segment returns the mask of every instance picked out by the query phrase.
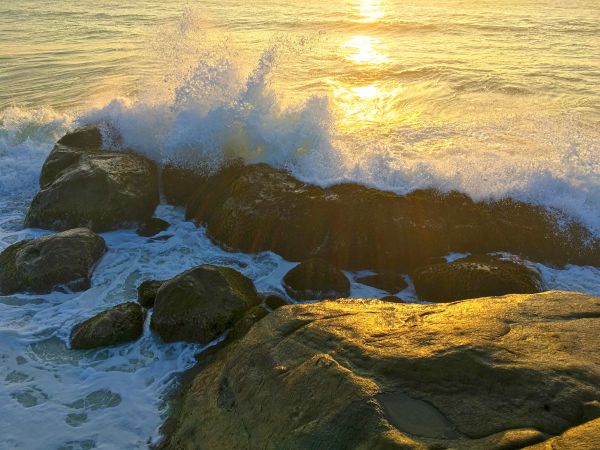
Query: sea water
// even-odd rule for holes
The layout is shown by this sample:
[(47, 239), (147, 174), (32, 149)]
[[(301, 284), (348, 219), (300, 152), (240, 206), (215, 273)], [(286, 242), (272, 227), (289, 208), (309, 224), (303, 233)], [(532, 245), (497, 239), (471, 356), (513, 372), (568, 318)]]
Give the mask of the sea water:
[[(461, 1), (457, 0), (252, 2), (232, 1), (178, 2), (173, 0), (95, 1), (4, 0), (0, 5), (0, 250), (19, 240), (49, 233), (21, 227), (29, 203), (37, 191), (40, 168), (57, 138), (80, 124), (105, 125), (107, 146), (129, 147), (162, 163), (172, 162), (215, 170), (230, 157), (286, 168), (301, 179), (326, 186), (341, 181), (354, 181), (400, 193), (426, 187), (465, 192), (478, 200), (510, 197), (563, 210), (600, 234), (600, 4), (594, 0)], [(161, 204), (156, 213), (173, 225), (155, 238), (141, 238), (131, 229), (102, 233), (110, 249), (95, 269), (90, 290), (79, 294), (19, 295), (0, 297), (0, 449), (143, 448), (157, 439), (169, 392), (176, 384), (178, 374), (193, 365), (199, 345), (162, 343), (147, 327), (140, 341), (107, 349), (79, 352), (68, 349), (68, 335), (76, 323), (115, 304), (136, 299), (136, 287), (145, 279), (165, 279), (201, 263), (227, 265), (253, 278), (260, 292), (280, 292), (282, 276), (295, 264), (272, 253), (249, 255), (227, 252), (212, 244), (202, 229), (184, 220), (183, 210)], [(600, 295), (600, 270), (589, 267), (550, 268), (536, 263), (549, 289), (575, 290)], [(353, 297), (382, 297), (384, 293), (352, 281)], [(411, 286), (400, 295), (415, 301)], [(346, 273), (353, 280), (364, 273)]]

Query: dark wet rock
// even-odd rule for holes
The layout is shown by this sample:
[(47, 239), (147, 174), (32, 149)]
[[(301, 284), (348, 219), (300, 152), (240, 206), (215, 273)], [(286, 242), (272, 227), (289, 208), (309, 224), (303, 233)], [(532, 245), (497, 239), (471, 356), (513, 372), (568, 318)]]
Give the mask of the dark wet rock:
[(69, 147), (74, 147), (92, 149), (101, 149), (103, 140), (101, 131), (96, 126), (83, 126), (63, 136), (57, 143)]
[(420, 299), (433, 302), (446, 302), (473, 298), (511, 294), (539, 293), (542, 289), (542, 282), (539, 272), (519, 262), (486, 255), (475, 255), (449, 263), (436, 264), (419, 268), (411, 273), (411, 277), (418, 295)]
[(168, 222), (159, 218), (152, 217), (142, 222), (136, 231), (137, 234), (144, 237), (150, 237), (154, 236), (159, 233), (168, 229), (170, 225)]
[(96, 263), (106, 251), (105, 241), (95, 233), (86, 228), (79, 228), (34, 239), (21, 241), (6, 248), (0, 255), (0, 295), (6, 295), (18, 292), (27, 292), (39, 294), (45, 294), (57, 289), (69, 291), (81, 291), (89, 288), (91, 271)]
[(359, 283), (367, 285), (391, 293), (395, 293), (403, 290), (408, 286), (401, 273), (381, 273), (383, 274), (378, 274), (361, 277), (356, 280)]
[(157, 292), (151, 326), (165, 341), (187, 341), (205, 344), (216, 338), (224, 332), (250, 308), (260, 303), (260, 299), (251, 280), (231, 268), (208, 265), (201, 265), (185, 272), (164, 283)]
[(500, 250), (521, 255), (532, 260), (559, 265), (567, 264), (600, 265), (600, 242), (589, 230), (558, 212), (510, 200), (478, 203), (458, 192), (443, 193), (433, 190), (421, 190), (402, 196), (353, 184), (338, 185), (327, 189), (304, 183), (282, 170), (274, 169), (264, 164), (248, 166), (230, 166), (201, 182), (187, 204), (187, 217), (206, 225), (209, 236), (226, 248), (250, 252), (271, 250), (292, 261), (301, 261), (316, 256), (330, 261), (337, 267), (350, 270), (367, 269), (379, 272), (405, 272), (426, 264), (430, 258), (454, 252), (481, 254)]
[(168, 165), (163, 168), (161, 176), (163, 193), (168, 203), (180, 206), (184, 206), (190, 197), (207, 177), (203, 175), (198, 171), (193, 169), (179, 167), (175, 165)]
[(138, 303), (145, 308), (152, 308), (154, 304), (159, 288), (166, 282), (163, 280), (146, 280), (140, 284), (137, 289), (138, 299)]
[(399, 297), (395, 296), (386, 296), (379, 299), (382, 301), (394, 303), (407, 303), (406, 301)]
[(234, 324), (228, 337), (232, 340), (240, 339), (247, 334), (254, 324), (264, 317), (270, 313), (267, 310), (261, 306), (255, 306), (250, 309), (238, 320)]
[(350, 283), (346, 277), (342, 272), (326, 261), (317, 258), (313, 258), (299, 264), (287, 273), (283, 279), (283, 286), (291, 297), (297, 300), (315, 300), (347, 297), (350, 293)]
[(600, 299), (579, 293), (551, 292), (434, 305), (396, 304), (377, 301), (345, 300), (286, 306), (261, 319), (242, 339), (203, 363), (185, 389), (172, 415), (163, 449), (233, 448), (262, 449), (405, 449), (444, 448), (497, 450), (530, 446), (556, 435), (566, 438), (572, 433), (574, 440), (561, 448), (594, 448), (589, 446), (577, 447), (577, 436), (586, 436), (587, 444), (597, 442), (597, 424), (582, 425), (584, 405), (600, 397), (600, 343), (597, 338), (600, 327)]
[[(60, 230), (84, 226), (97, 231), (111, 230), (127, 225), (141, 222), (151, 217), (159, 201), (157, 169), (153, 162), (139, 155), (125, 152), (105, 151), (99, 148), (95, 139), (88, 136), (92, 131), (87, 131), (82, 138), (76, 131), (73, 138), (67, 134), (54, 148), (44, 164), (40, 177), (40, 191), (33, 200), (25, 219), (26, 226)], [(64, 142), (76, 145), (91, 145), (86, 147), (68, 146)]]
[(89, 349), (120, 344), (138, 339), (143, 333), (143, 327), (145, 316), (145, 312), (141, 306), (134, 302), (128, 302), (114, 307), (100, 313), (80, 323), (74, 327), (70, 337), (71, 348), (76, 349)]
[(270, 308), (272, 310), (274, 310), (282, 306), (284, 306), (288, 304), (288, 302), (282, 297), (278, 295), (274, 294), (271, 294), (266, 296), (264, 301), (266, 306)]

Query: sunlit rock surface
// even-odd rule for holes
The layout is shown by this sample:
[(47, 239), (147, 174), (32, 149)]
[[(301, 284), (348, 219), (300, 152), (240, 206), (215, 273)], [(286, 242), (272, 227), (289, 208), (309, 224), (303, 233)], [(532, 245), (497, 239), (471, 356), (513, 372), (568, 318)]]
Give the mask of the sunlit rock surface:
[[(542, 442), (564, 433), (562, 440), (579, 431), (578, 426), (592, 419), (600, 394), (600, 299), (579, 293), (549, 292), (540, 294), (507, 296), (436, 305), (396, 304), (376, 301), (344, 300), (282, 307), (253, 326), (244, 339), (207, 358), (175, 407), (163, 447), (170, 449), (236, 448), (261, 449), (417, 449), (428, 448), (495, 449), (520, 448)], [(571, 448), (594, 448), (585, 445)]]

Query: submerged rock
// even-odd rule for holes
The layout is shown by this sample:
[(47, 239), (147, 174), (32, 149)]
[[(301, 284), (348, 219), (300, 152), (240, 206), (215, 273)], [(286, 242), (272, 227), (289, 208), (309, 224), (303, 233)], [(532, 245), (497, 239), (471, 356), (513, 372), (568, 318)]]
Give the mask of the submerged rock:
[(140, 225), (136, 231), (137, 234), (144, 237), (150, 237), (154, 236), (159, 233), (168, 229), (170, 225), (167, 221), (157, 218), (153, 217), (146, 220), (142, 223)]
[(259, 304), (260, 299), (251, 280), (231, 268), (209, 265), (201, 265), (185, 272), (165, 282), (159, 289), (155, 300), (151, 326), (166, 342), (183, 340), (205, 344), (216, 338), (225, 331), (250, 308)]
[(124, 225), (138, 223), (147, 219), (151, 216), (159, 201), (158, 178), (155, 164), (144, 157), (130, 153), (101, 150), (96, 136), (100, 132), (86, 129), (63, 137), (49, 155), (42, 169), (40, 177), (40, 190), (33, 200), (26, 217), (26, 226), (60, 230), (83, 226), (99, 231), (112, 230)]
[(6, 248), (0, 255), (0, 295), (7, 295), (19, 292), (27, 292), (39, 294), (45, 294), (57, 289), (63, 289), (69, 291), (81, 291), (89, 288), (91, 271), (96, 263), (106, 251), (106, 244), (102, 237), (85, 228), (79, 228), (34, 239), (21, 241)]
[(356, 280), (357, 282), (391, 293), (396, 293), (405, 289), (408, 285), (400, 273), (381, 273), (383, 274), (378, 274), (361, 277)]
[(292, 261), (301, 261), (316, 256), (327, 260), (342, 269), (368, 269), (380, 272), (404, 272), (426, 264), (429, 259), (453, 252), (485, 253), (504, 251), (525, 256), (529, 259), (559, 265), (568, 263), (600, 266), (600, 241), (586, 228), (556, 212), (551, 213), (544, 208), (514, 201), (479, 203), (460, 193), (443, 193), (433, 190), (421, 190), (402, 196), (353, 184), (344, 184), (325, 189), (304, 183), (287, 173), (264, 164), (226, 167), (215, 175), (196, 182), (197, 188), (187, 203), (187, 217), (206, 225), (209, 236), (227, 248), (250, 252), (271, 250)]
[(464, 299), (511, 294), (523, 294), (541, 292), (542, 282), (539, 272), (515, 261), (502, 259), (486, 255), (475, 255), (449, 263), (435, 264), (416, 269), (411, 275), (417, 293), (420, 299), (433, 302), (447, 302)]
[(317, 258), (313, 258), (301, 263), (288, 272), (283, 279), (283, 285), (289, 295), (296, 300), (316, 300), (346, 297), (350, 294), (350, 283), (344, 274), (339, 270), (326, 261)]
[(600, 341), (600, 299), (579, 293), (550, 292), (531, 295), (515, 295), (436, 305), (394, 304), (376, 301), (346, 300), (287, 306), (276, 311), (256, 323), (245, 337), (200, 367), (175, 408), (170, 427), (162, 448), (192, 449), (233, 448), (262, 449), (404, 449), (447, 448), (496, 450), (527, 447), (582, 424), (585, 405), (600, 398)]
[(143, 333), (143, 327), (145, 316), (145, 312), (139, 304), (132, 302), (128, 302), (114, 307), (100, 313), (80, 323), (74, 327), (70, 337), (71, 348), (76, 349), (89, 349), (106, 346), (114, 345), (138, 339)]
[(154, 304), (159, 288), (166, 282), (163, 280), (146, 280), (140, 284), (137, 289), (138, 297), (138, 303), (145, 308), (152, 308)]

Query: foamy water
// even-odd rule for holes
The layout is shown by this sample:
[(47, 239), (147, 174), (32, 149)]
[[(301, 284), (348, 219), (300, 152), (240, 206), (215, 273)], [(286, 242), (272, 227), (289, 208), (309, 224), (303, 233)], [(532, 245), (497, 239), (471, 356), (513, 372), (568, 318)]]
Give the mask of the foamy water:
[[(203, 2), (202, 7), (184, 8), (178, 2), (153, 0), (57, 2), (8, 0), (0, 8), (0, 250), (18, 240), (44, 234), (43, 230), (22, 229), (23, 214), (36, 191), (40, 169), (55, 140), (81, 123), (103, 123), (119, 135), (120, 143), (163, 163), (168, 161), (214, 169), (233, 156), (286, 168), (304, 180), (324, 185), (350, 180), (401, 193), (424, 187), (463, 191), (477, 199), (510, 197), (565, 210), (600, 235), (600, 60), (600, 5), (594, 0), (563, 2), (552, 0), (462, 2), (451, 0), (297, 2)], [(294, 265), (273, 254), (247, 255), (223, 252), (206, 238), (202, 230), (183, 220), (183, 211), (162, 204), (156, 214), (172, 223), (167, 240), (140, 238), (131, 229), (102, 234), (110, 249), (95, 271), (91, 290), (79, 294), (21, 295), (0, 297), (0, 394), (2, 412), (0, 449), (143, 448), (155, 439), (164, 416), (165, 396), (181, 371), (191, 366), (199, 346), (161, 343), (147, 328), (138, 342), (99, 351), (73, 352), (66, 347), (72, 325), (110, 306), (134, 299), (136, 286), (147, 278), (167, 278), (203, 262), (232, 266), (252, 278), (261, 292), (281, 291), (281, 277)], [(600, 270), (589, 267), (550, 268), (538, 265), (548, 289), (576, 290), (600, 295)], [(353, 297), (381, 297), (384, 293), (353, 282)], [(411, 287), (400, 296), (416, 300)]]

